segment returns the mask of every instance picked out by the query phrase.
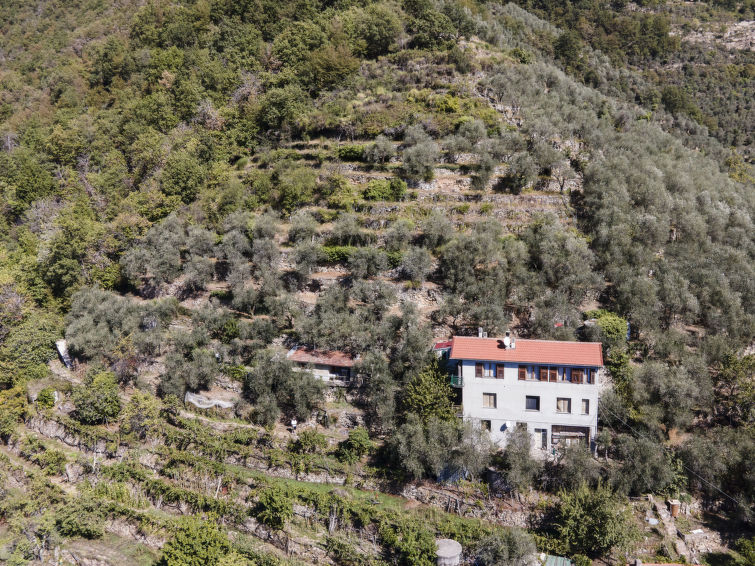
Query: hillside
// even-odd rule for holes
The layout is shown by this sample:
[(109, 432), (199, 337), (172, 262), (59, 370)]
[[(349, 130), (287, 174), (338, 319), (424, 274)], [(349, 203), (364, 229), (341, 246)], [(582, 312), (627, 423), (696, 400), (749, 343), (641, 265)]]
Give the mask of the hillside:
[[(751, 53), (730, 35), (708, 35), (698, 6), (577, 3), (570, 12), (543, 1), (508, 5), (463, 0), (351, 2), (228, 0), (31, 2), (15, 0), (0, 5), (0, 562), (12, 564), (434, 564), (436, 538), (453, 538), (464, 546), (463, 564), (535, 564), (540, 552), (573, 558), (575, 564), (680, 561), (739, 566), (753, 559), (755, 424), (755, 175), (752, 168)], [(606, 369), (592, 454), (581, 444), (533, 457), (533, 437), (519, 429), (502, 451), (479, 424), (457, 419), (459, 395), (431, 352), (432, 342), (479, 331), (495, 336), (602, 342)], [(328, 387), (285, 357), (295, 345), (340, 352), (355, 362), (348, 387)], [(752, 6), (710, 7), (710, 22), (748, 20)], [(187, 401), (187, 393), (224, 402), (209, 410)], [(683, 516), (669, 518), (664, 499), (681, 499)], [(73, 363), (64, 365), (55, 348), (64, 338)]]

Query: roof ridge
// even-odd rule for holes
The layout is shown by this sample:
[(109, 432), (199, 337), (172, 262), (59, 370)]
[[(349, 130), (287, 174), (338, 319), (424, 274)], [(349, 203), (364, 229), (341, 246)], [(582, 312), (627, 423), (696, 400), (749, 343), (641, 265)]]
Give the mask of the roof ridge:
[[(569, 344), (594, 344), (603, 346), (601, 342), (589, 341), (556, 340), (542, 339), (520, 338), (513, 337), (515, 341), (535, 342), (554, 343)], [(452, 341), (457, 338), (481, 340), (501, 340), (504, 338), (489, 337), (467, 336), (455, 335), (449, 340)]]

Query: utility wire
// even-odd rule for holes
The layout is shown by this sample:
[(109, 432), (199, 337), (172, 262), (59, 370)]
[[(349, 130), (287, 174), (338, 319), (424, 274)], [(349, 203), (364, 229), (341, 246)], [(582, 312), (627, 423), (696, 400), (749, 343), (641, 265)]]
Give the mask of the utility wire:
[[(742, 503), (716, 486), (689, 468), (682, 462), (681, 463), (682, 467), (688, 472), (700, 480), (700, 481), (714, 489), (739, 506), (744, 507)], [(605, 406), (601, 410), (605, 410), (635, 434), (639, 437), (647, 439), (652, 441), (653, 440), (637, 431), (619, 416)], [(662, 447), (665, 452), (669, 448), (662, 446)]]

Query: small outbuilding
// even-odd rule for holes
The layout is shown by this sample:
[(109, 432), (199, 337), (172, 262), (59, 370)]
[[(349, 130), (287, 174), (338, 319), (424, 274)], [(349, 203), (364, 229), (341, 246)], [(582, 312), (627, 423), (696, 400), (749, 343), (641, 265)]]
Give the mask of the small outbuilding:
[(353, 367), (358, 359), (346, 352), (335, 350), (321, 350), (301, 346), (292, 348), (286, 356), (300, 369), (309, 371), (316, 377), (326, 382), (330, 385), (343, 387), (348, 386), (351, 381)]

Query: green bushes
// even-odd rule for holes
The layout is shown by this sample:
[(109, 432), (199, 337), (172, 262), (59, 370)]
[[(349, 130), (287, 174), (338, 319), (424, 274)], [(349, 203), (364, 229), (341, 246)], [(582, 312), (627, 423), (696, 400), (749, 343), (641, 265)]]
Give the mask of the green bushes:
[(321, 249), (324, 259), (323, 261), (328, 264), (345, 264), (357, 248), (353, 246), (322, 246)]
[(629, 543), (635, 535), (630, 514), (627, 509), (625, 501), (618, 499), (610, 489), (601, 485), (594, 489), (583, 485), (573, 492), (563, 492), (559, 494), (560, 502), (556, 507), (552, 523), (556, 538), (554, 542), (556, 546), (553, 550), (569, 555), (582, 554), (593, 557), (607, 555), (613, 548), (622, 547)]
[(355, 463), (370, 452), (374, 444), (370, 441), (368, 431), (362, 427), (357, 427), (349, 432), (348, 438), (340, 443), (336, 455), (340, 461), (351, 464)]
[(55, 522), (57, 529), (63, 536), (70, 537), (81, 537), (89, 539), (94, 539), (101, 538), (104, 534), (104, 527), (103, 529), (104, 518), (101, 505), (94, 500), (78, 498), (70, 502), (60, 509), (56, 515)]
[(205, 520), (193, 517), (184, 517), (181, 521), (173, 538), (167, 542), (163, 549), (163, 553), (158, 564), (162, 566), (217, 566), (230, 550), (230, 543), (227, 536), (222, 530), (215, 519)]
[(268, 526), (275, 529), (282, 529), (285, 525), (293, 516), (293, 505), (291, 500), (285, 492), (279, 488), (273, 487), (265, 490), (261, 493), (257, 507), (256, 514), (259, 521)]
[(390, 553), (392, 563), (404, 566), (432, 566), (435, 562), (436, 546), (434, 538), (423, 526), (407, 522), (394, 525), (387, 522), (382, 522), (378, 529), (382, 542), (386, 546)]
[(322, 434), (313, 429), (307, 429), (299, 432), (298, 437), (294, 440), (293, 438), (289, 443), (289, 450), (301, 454), (314, 454), (322, 451), (328, 446), (327, 438)]
[(338, 158), (344, 161), (362, 161), (364, 157), (365, 150), (365, 146), (361, 145), (344, 145), (338, 147), (337, 152)]
[(533, 539), (530, 534), (521, 529), (512, 528), (499, 531), (486, 537), (479, 542), (475, 554), (477, 562), (480, 566), (500, 566), (504, 565), (523, 566), (537, 550)]
[(84, 424), (98, 424), (107, 423), (117, 418), (121, 410), (118, 385), (113, 374), (109, 372), (101, 372), (88, 376), (85, 380), (83, 385), (74, 388), (71, 398), (75, 407), (75, 418)]
[(374, 179), (368, 182), (367, 188), (363, 190), (363, 199), (370, 201), (397, 201), (401, 200), (405, 197), (407, 189), (407, 184), (403, 180), (396, 178), (389, 180), (382, 180)]
[(55, 389), (48, 387), (43, 389), (37, 394), (36, 403), (40, 406), (48, 409), (54, 407), (55, 401)]

